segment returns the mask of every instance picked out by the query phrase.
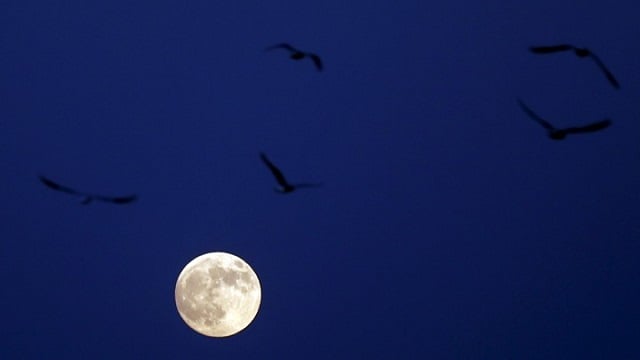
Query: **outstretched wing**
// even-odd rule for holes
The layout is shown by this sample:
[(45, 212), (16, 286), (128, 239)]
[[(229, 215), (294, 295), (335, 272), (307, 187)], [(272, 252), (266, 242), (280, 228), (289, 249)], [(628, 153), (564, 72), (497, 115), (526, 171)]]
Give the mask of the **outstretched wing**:
[(63, 186), (43, 176), (39, 176), (40, 181), (45, 185), (50, 188), (54, 190), (63, 192), (71, 194), (81, 194), (75, 190), (68, 187)]
[(291, 185), (289, 184), (284, 176), (280, 170), (269, 160), (265, 154), (261, 152), (260, 156), (262, 160), (270, 170), (273, 175), (280, 186), (284, 187), (290, 187)]
[(518, 103), (522, 110), (529, 116), (544, 127), (545, 129), (550, 130), (554, 130), (555, 128), (548, 122), (539, 116), (528, 107), (524, 103), (522, 100), (518, 99)]
[(292, 52), (298, 51), (294, 47), (287, 43), (281, 43), (279, 44), (273, 45), (266, 48), (265, 47), (265, 51), (268, 51), (276, 49), (280, 49), (280, 48), (288, 50)]
[(137, 195), (133, 195), (118, 197), (114, 197), (100, 196), (94, 195), (93, 198), (104, 202), (108, 202), (116, 204), (128, 204), (133, 202), (137, 200)]
[(320, 183), (297, 183), (299, 184), (294, 184), (294, 187), (297, 188), (315, 188), (320, 187), (324, 184)]
[(323, 64), (319, 56), (315, 54), (311, 53), (310, 53), (307, 55), (311, 58), (315, 65), (318, 71), (322, 71), (323, 69)]
[(608, 127), (612, 124), (612, 121), (608, 119), (605, 119), (600, 121), (585, 125), (585, 126), (576, 127), (572, 127), (564, 129), (563, 128), (563, 132), (576, 134), (579, 133), (587, 133), (596, 132), (604, 129)]
[(618, 82), (613, 75), (606, 67), (599, 57), (592, 53), (590, 55), (591, 57), (596, 63), (601, 70), (605, 75), (609, 81), (614, 87), (615, 88), (619, 90), (620, 86)]
[(575, 48), (571, 45), (567, 44), (561, 44), (563, 45), (543, 46), (533, 46), (529, 48), (532, 53), (541, 54), (546, 54), (564, 51), (570, 50)]

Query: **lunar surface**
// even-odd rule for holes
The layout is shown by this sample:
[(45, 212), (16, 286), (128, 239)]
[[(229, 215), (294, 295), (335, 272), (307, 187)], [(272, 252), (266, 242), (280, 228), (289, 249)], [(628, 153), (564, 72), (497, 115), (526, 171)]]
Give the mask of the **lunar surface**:
[(197, 332), (207, 336), (216, 337), (224, 337), (234, 335), (248, 326), (255, 317), (258, 311), (261, 299), (261, 287), (257, 276), (253, 270), (247, 263), (237, 256), (222, 252), (214, 252), (199, 256), (187, 264), (178, 277), (175, 290), (175, 299), (178, 312), (187, 325)]

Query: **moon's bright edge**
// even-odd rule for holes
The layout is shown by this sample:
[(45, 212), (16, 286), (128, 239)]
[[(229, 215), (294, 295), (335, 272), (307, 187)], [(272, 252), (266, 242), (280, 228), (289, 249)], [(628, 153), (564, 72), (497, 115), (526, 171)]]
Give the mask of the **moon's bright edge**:
[(242, 259), (232, 254), (221, 252), (214, 252), (199, 256), (187, 264), (178, 277), (175, 290), (175, 299), (178, 312), (187, 325), (196, 331), (204, 335), (214, 337), (226, 337), (237, 333), (247, 327), (253, 320), (257, 314), (261, 299), (261, 287), (257, 276), (251, 267)]

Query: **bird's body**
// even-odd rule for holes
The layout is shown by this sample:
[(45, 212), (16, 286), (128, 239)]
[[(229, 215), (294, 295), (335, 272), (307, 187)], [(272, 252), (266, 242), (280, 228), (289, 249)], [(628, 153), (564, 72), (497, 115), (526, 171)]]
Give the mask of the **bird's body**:
[(298, 60), (302, 59), (306, 56), (305, 53), (298, 51), (294, 51), (290, 56), (291, 59)]
[(544, 46), (536, 46), (530, 47), (530, 52), (537, 54), (548, 54), (553, 53), (573, 50), (575, 55), (580, 58), (590, 57), (597, 65), (605, 75), (614, 88), (619, 89), (620, 86), (617, 80), (609, 70), (600, 59), (600, 58), (587, 48), (582, 48), (576, 47), (572, 45), (566, 44), (560, 44), (562, 45)]
[(318, 187), (322, 185), (320, 184), (303, 183), (293, 184), (289, 183), (284, 176), (280, 169), (275, 166), (268, 158), (265, 153), (260, 153), (260, 157), (264, 164), (268, 167), (272, 174), (275, 178), (279, 186), (275, 191), (284, 194), (290, 193), (299, 188), (305, 188)]
[(605, 119), (582, 126), (577, 127), (557, 128), (534, 112), (518, 98), (518, 102), (521, 108), (526, 114), (537, 122), (547, 130), (548, 137), (554, 140), (563, 140), (567, 135), (572, 134), (590, 133), (602, 130), (608, 127), (612, 124), (611, 120)]
[(77, 191), (73, 189), (59, 184), (43, 176), (39, 176), (40, 181), (46, 186), (54, 190), (77, 196), (84, 198), (80, 204), (87, 205), (94, 201), (99, 201), (112, 203), (117, 204), (127, 204), (133, 202), (138, 199), (136, 195), (132, 195), (117, 197), (112, 197), (88, 193)]
[(302, 51), (294, 47), (287, 43), (282, 43), (267, 47), (265, 50), (270, 51), (276, 49), (284, 49), (290, 52), (289, 57), (294, 60), (300, 60), (308, 57), (312, 60), (315, 66), (318, 71), (322, 71), (324, 67), (322, 61), (319, 56), (313, 53), (307, 52)]

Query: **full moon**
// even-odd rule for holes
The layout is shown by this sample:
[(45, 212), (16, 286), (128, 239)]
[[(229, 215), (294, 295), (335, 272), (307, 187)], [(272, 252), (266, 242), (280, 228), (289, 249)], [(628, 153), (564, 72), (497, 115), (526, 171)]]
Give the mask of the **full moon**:
[(261, 298), (261, 287), (257, 276), (251, 267), (242, 259), (234, 255), (223, 252), (212, 252), (197, 257), (187, 264), (178, 277), (175, 289), (175, 299), (178, 312), (187, 325), (200, 334), (212, 337), (226, 337), (236, 334), (248, 326), (254, 319), (259, 309)]

